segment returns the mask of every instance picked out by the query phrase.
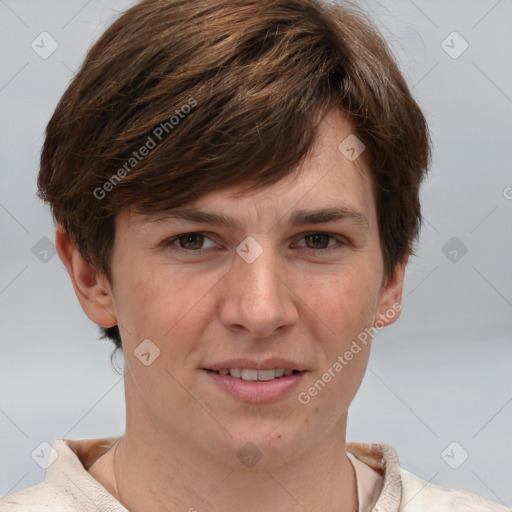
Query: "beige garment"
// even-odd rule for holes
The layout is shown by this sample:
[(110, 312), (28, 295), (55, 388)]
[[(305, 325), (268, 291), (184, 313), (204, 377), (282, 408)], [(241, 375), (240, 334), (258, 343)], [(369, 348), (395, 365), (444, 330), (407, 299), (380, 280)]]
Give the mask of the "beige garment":
[[(347, 453), (356, 471), (360, 507), (358, 512), (510, 512), (507, 508), (485, 499), (468, 491), (444, 487), (429, 483), (401, 468), (395, 451), (390, 445), (371, 443), (347, 443)], [(0, 512), (123, 512), (127, 511), (105, 488), (88, 473), (87, 469), (120, 438), (113, 438), (77, 440), (57, 439), (52, 446), (55, 460), (49, 465), (44, 482), (35, 485), (8, 495), (0, 500)]]

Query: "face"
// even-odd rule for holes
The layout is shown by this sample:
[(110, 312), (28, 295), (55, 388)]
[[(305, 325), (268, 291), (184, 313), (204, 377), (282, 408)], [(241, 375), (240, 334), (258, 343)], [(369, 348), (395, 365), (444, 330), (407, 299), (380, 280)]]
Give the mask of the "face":
[[(306, 452), (323, 440), (345, 433), (346, 413), (363, 377), (369, 354), (370, 338), (367, 334), (378, 319), (378, 327), (391, 323), (398, 317), (404, 266), (399, 266), (394, 276), (384, 287), (382, 254), (379, 239), (375, 203), (369, 174), (361, 157), (352, 162), (339, 151), (338, 146), (351, 132), (351, 126), (336, 112), (329, 113), (320, 125), (317, 144), (296, 174), (256, 193), (241, 195), (236, 188), (212, 193), (183, 208), (199, 210), (205, 215), (168, 216), (157, 221), (125, 210), (118, 215), (112, 262), (113, 287), (108, 287), (107, 300), (122, 336), (127, 373), (125, 381), (129, 422), (153, 422), (159, 429), (227, 463), (240, 464), (235, 455), (249, 441), (267, 456), (266, 461), (281, 460)], [(249, 381), (210, 370), (246, 367), (245, 378), (272, 379)], [(280, 377), (271, 371), (256, 373), (255, 368), (300, 371)], [(229, 217), (232, 225), (224, 225), (215, 218)]]

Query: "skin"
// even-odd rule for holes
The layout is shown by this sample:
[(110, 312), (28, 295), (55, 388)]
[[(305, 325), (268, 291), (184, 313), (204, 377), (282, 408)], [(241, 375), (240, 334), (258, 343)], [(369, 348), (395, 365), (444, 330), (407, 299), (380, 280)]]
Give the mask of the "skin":
[[(396, 267), (393, 276), (385, 283), (374, 196), (364, 154), (352, 163), (337, 148), (353, 129), (340, 112), (332, 110), (322, 119), (314, 149), (294, 174), (256, 193), (240, 195), (237, 188), (211, 193), (192, 204), (209, 212), (229, 214), (239, 220), (240, 229), (175, 219), (153, 222), (127, 209), (118, 214), (112, 262), (112, 284), (92, 270), (59, 226), (56, 235), (57, 250), (71, 277), (75, 292), (87, 316), (99, 326), (119, 325), (124, 347), (127, 424), (115, 456), (116, 486), (111, 449), (89, 468), (89, 472), (131, 511), (163, 510), (170, 511), (272, 510), (278, 512), (302, 508), (310, 512), (327, 510), (354, 511), (357, 503), (355, 483), (350, 462), (346, 455), (346, 429), (348, 408), (364, 376), (371, 344), (367, 344), (306, 406), (296, 396), (314, 384), (366, 327), (394, 323), (400, 313), (388, 314), (401, 299), (406, 259)], [(307, 370), (298, 389), (276, 403), (242, 403), (218, 388), (202, 368), (233, 357), (261, 358), (279, 356), (301, 363)], [(296, 209), (315, 209), (344, 204), (364, 215), (367, 225), (350, 218), (319, 224), (292, 227), (286, 219)], [(133, 353), (142, 340), (149, 338), (162, 351), (150, 366), (143, 365)], [(262, 255), (249, 264), (235, 252), (238, 245), (250, 235), (263, 247)], [(255, 466), (246, 468), (236, 455), (250, 441), (263, 455)], [(189, 241), (162, 243), (187, 232), (206, 235)], [(327, 233), (334, 238), (305, 236), (309, 233)], [(195, 256), (185, 251), (201, 249)]]

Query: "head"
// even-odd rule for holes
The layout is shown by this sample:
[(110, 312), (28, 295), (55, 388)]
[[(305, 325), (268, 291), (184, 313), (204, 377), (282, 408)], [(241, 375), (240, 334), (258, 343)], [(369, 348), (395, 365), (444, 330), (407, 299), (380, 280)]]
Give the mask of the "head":
[[(421, 225), (419, 187), (428, 168), (430, 147), (426, 122), (382, 38), (363, 15), (351, 9), (314, 0), (161, 0), (140, 2), (121, 16), (97, 41), (57, 107), (47, 129), (38, 181), (40, 197), (50, 204), (57, 225), (57, 246), (85, 312), (123, 352), (138, 389), (155, 389), (158, 371), (149, 380), (133, 351), (148, 338), (161, 352), (152, 365), (199, 393), (202, 384), (194, 379), (201, 365), (229, 358), (292, 353), (316, 378), (346, 350), (363, 329), (373, 325), (400, 301), (404, 269)], [(318, 218), (305, 225), (290, 223), (296, 210), (317, 210), (343, 206), (346, 214), (335, 224)], [(347, 372), (347, 408), (365, 371), (367, 346), (358, 361)], [(186, 207), (202, 210), (201, 222), (183, 219), (171, 214)], [(250, 236), (248, 251), (262, 252), (250, 264), (235, 249)], [(314, 232), (335, 234), (342, 248), (319, 254), (337, 245), (320, 235), (304, 239), (297, 235)], [(231, 216), (232, 225), (212, 223), (211, 214)], [(385, 326), (398, 318), (397, 313), (382, 320)], [(177, 239), (178, 235), (195, 232), (203, 234)], [(341, 377), (333, 388), (344, 389)], [(174, 405), (186, 407), (183, 396)], [(232, 403), (225, 402), (226, 410), (235, 411)]]

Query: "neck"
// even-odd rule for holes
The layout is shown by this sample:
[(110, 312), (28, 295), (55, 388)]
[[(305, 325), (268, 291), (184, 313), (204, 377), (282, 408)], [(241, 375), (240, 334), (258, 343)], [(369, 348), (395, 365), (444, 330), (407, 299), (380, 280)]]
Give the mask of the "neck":
[[(126, 431), (117, 444), (88, 470), (130, 512), (215, 512), (230, 510), (287, 512), (291, 510), (354, 512), (358, 510), (357, 490), (353, 466), (346, 454), (346, 428), (347, 414), (333, 412), (322, 435), (311, 428), (311, 422), (287, 420), (287, 410), (277, 413), (261, 408), (258, 417), (250, 420), (246, 409), (226, 426), (214, 421), (205, 413), (204, 421), (193, 421), (185, 417), (171, 425), (167, 416), (159, 417), (139, 399), (130, 382), (125, 381), (126, 401)], [(247, 455), (260, 457), (247, 460)]]
[(187, 449), (186, 442), (166, 435), (164, 439), (159, 433), (145, 431), (143, 435), (135, 429), (129, 429), (127, 423), (127, 431), (115, 448), (111, 466), (114, 484), (114, 496), (131, 512), (155, 511), (170, 512), (184, 511), (193, 512), (213, 512), (238, 509), (250, 512), (265, 510), (283, 512), (298, 508), (312, 512), (328, 510), (343, 512), (353, 512), (358, 510), (357, 488), (353, 467), (346, 455), (344, 436), (336, 443), (329, 442), (326, 447), (315, 446), (312, 450), (278, 464), (265, 464), (261, 461), (251, 468), (226, 466), (219, 460), (213, 460), (209, 454), (198, 453), (193, 449)]

